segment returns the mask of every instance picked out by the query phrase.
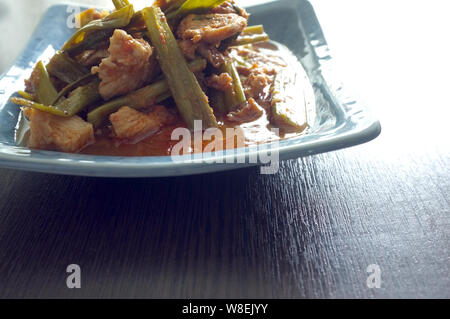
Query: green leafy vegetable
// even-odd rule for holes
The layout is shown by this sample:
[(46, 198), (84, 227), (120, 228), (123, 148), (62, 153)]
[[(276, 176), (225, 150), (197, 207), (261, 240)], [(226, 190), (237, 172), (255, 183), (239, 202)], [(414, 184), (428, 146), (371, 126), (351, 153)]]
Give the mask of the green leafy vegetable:
[(42, 61), (39, 61), (36, 66), (34, 72), (37, 72), (37, 83), (35, 83), (35, 91), (37, 99), (37, 102), (49, 105), (57, 95), (58, 93), (52, 83), (49, 75), (45, 66)]
[(188, 14), (193, 13), (200, 13), (209, 10), (222, 4), (226, 1), (224, 0), (186, 0), (178, 9), (175, 13), (168, 15), (169, 19), (173, 18), (177, 18), (178, 19), (183, 17)]
[(56, 104), (56, 108), (63, 111), (67, 116), (75, 115), (83, 110), (90, 105), (97, 101), (101, 99), (99, 92), (98, 86), (100, 81), (97, 79), (86, 85), (81, 86), (72, 91), (68, 98)]
[(57, 78), (63, 82), (69, 84), (79, 80), (85, 76), (90, 73), (89, 70), (62, 52), (57, 52), (46, 66), (48, 73), (52, 76)]
[(79, 87), (73, 91), (69, 97), (56, 105), (51, 105), (48, 101), (44, 103), (42, 102), (39, 103), (34, 101), (22, 98), (11, 98), (11, 102), (18, 105), (34, 108), (44, 112), (63, 117), (69, 117), (75, 115), (87, 107), (101, 98), (98, 90), (99, 80), (95, 80), (84, 86)]
[(18, 91), (18, 94), (23, 98), (27, 100), (34, 101), (36, 97), (31, 94), (24, 91), (20, 91), (22, 90)]
[(223, 73), (228, 73), (231, 77), (233, 79), (231, 87), (227, 89), (224, 93), (224, 98), (225, 106), (228, 112), (235, 111), (238, 107), (246, 102), (246, 98), (238, 72), (232, 60), (228, 60), (221, 68), (220, 71)]
[(76, 31), (71, 38), (65, 44), (62, 49), (67, 50), (77, 44), (81, 43), (84, 39), (87, 33), (95, 31), (121, 28), (127, 26), (130, 22), (134, 14), (133, 5), (128, 5), (113, 12), (104, 18), (99, 20), (92, 21), (85, 26)]

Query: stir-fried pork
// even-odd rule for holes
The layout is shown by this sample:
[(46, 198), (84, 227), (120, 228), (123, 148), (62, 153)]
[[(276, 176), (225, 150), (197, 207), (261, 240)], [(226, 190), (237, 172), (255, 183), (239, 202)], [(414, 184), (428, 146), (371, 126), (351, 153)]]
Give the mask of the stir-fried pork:
[(227, 14), (203, 14), (199, 15), (195, 14), (191, 14), (182, 20), (178, 28), (177, 35), (184, 40), (191, 40), (193, 43), (204, 42), (215, 44), (236, 34), (242, 32), (247, 25), (247, 19), (231, 12)]
[(124, 31), (117, 29), (114, 33), (110, 40), (110, 45), (108, 50), (110, 55), (108, 58), (103, 59), (99, 67), (92, 67), (92, 73), (98, 73), (102, 81), (99, 88), (100, 93), (105, 100), (109, 100), (113, 97), (123, 95), (131, 92), (143, 86), (147, 80), (151, 69), (150, 58), (152, 54), (152, 48), (147, 42), (141, 39), (134, 39)]
[(228, 0), (230, 1), (225, 1), (223, 4), (212, 9), (211, 8), (211, 13), (236, 13), (243, 17), (247, 19), (249, 18), (249, 14), (246, 11), (246, 10), (237, 6), (236, 5), (234, 0)]
[(233, 79), (231, 77), (228, 73), (223, 73), (219, 75), (214, 74), (207, 78), (206, 82), (207, 86), (215, 89), (221, 91), (225, 91), (231, 87)]
[(112, 124), (112, 128), (115, 135), (118, 139), (135, 142), (136, 140), (151, 136), (158, 132), (162, 126), (170, 122), (173, 117), (164, 106), (156, 106), (150, 113), (146, 114), (126, 106), (124, 106), (117, 112), (109, 116)]
[(83, 120), (78, 116), (74, 116), (66, 118), (54, 115), (31, 108), (27, 108), (23, 111), (30, 121), (30, 128), (29, 147), (36, 149), (54, 149), (60, 151), (72, 153), (78, 152), (95, 141), (93, 126)]
[(252, 98), (250, 98), (247, 103), (243, 108), (238, 111), (229, 113), (227, 116), (227, 119), (232, 122), (245, 123), (254, 121), (260, 118), (260, 117), (264, 115), (264, 112), (260, 105)]

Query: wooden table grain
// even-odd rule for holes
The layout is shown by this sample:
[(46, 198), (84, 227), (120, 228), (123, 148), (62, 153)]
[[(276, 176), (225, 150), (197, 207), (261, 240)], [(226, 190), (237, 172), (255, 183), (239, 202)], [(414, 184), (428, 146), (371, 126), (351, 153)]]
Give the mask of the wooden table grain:
[[(450, 298), (450, 147), (448, 126), (449, 108), (447, 75), (450, 63), (438, 57), (448, 56), (450, 51), (443, 37), (450, 24), (445, 18), (444, 2), (429, 1), (426, 8), (417, 1), (409, 1), (409, 11), (398, 24), (404, 1), (396, 5), (386, 1), (321, 1), (316, 8), (332, 49), (343, 63), (343, 74), (378, 115), (383, 127), (382, 135), (375, 141), (358, 147), (281, 163), (280, 172), (275, 175), (264, 176), (255, 168), (189, 177), (152, 179), (106, 179), (48, 175), (0, 169), (0, 298), (432, 298)], [(66, 285), (66, 266), (76, 264), (81, 266), (82, 289), (69, 290)], [(367, 287), (368, 265), (378, 265), (381, 271), (381, 288)], [(376, 13), (384, 14), (382, 27)]]

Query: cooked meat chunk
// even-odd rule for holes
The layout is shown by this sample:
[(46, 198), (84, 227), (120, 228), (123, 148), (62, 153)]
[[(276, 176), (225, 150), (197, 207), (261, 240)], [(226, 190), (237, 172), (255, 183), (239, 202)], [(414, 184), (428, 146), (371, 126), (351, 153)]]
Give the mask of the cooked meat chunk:
[(264, 105), (270, 98), (270, 88), (274, 80), (274, 77), (278, 68), (286, 66), (285, 62), (277, 57), (258, 52), (257, 49), (233, 48), (231, 55), (244, 58), (247, 65), (248, 66), (238, 65), (237, 69), (241, 77), (246, 96), (254, 98), (260, 105)]
[(110, 40), (110, 45), (108, 50), (110, 57), (103, 59), (99, 67), (92, 67), (92, 73), (98, 73), (101, 80), (99, 89), (100, 93), (105, 100), (108, 100), (115, 96), (124, 95), (142, 87), (146, 82), (149, 76), (151, 68), (150, 59), (152, 52), (152, 48), (145, 40), (139, 39), (134, 39), (123, 30), (116, 30)]
[(92, 21), (96, 20), (101, 19), (107, 16), (109, 13), (108, 11), (104, 10), (101, 12), (99, 12), (93, 8), (91, 8), (86, 10), (76, 17), (77, 26), (81, 27), (80, 28), (84, 26)]
[(263, 44), (258, 44), (258, 46), (255, 43), (252, 48), (247, 48), (239, 47), (233, 48), (231, 52), (231, 56), (236, 57), (240, 57), (240, 59), (244, 58), (245, 62), (250, 66), (257, 67), (263, 67), (269, 71), (270, 73), (275, 74), (275, 70), (281, 67), (285, 67), (287, 66), (285, 62), (282, 58), (277, 56), (259, 52), (258, 47), (260, 45), (262, 46)]
[(30, 78), (29, 79), (25, 79), (25, 90), (26, 92), (31, 94), (35, 94), (37, 85), (40, 79), (39, 72), (36, 68), (32, 71)]
[(238, 13), (235, 7), (234, 1), (225, 1), (224, 3), (210, 10), (211, 13), (218, 13), (222, 14), (229, 13)]
[(238, 111), (229, 113), (227, 116), (227, 119), (232, 122), (245, 123), (252, 122), (258, 119), (265, 114), (263, 110), (253, 98), (250, 98), (247, 103), (243, 108)]
[(177, 31), (178, 37), (184, 40), (190, 40), (194, 43), (197, 43), (201, 41), (215, 44), (236, 34), (242, 32), (247, 25), (247, 20), (239, 15), (232, 13), (227, 14), (203, 14), (199, 15), (195, 14), (190, 14), (181, 21)]
[(214, 13), (236, 13), (245, 18), (248, 19), (250, 15), (247, 13), (245, 9), (241, 8), (236, 5), (234, 0), (228, 0), (230, 1), (226, 1), (222, 4), (221, 5), (214, 8), (209, 12)]
[(247, 78), (244, 83), (245, 92), (246, 96), (251, 97), (258, 99), (264, 98), (268, 92), (265, 92), (266, 88), (270, 87), (273, 81), (273, 77), (271, 77), (265, 73), (258, 70), (253, 70)]
[(73, 153), (78, 152), (95, 141), (94, 132), (92, 124), (86, 122), (78, 116), (74, 116), (66, 118), (54, 115), (31, 108), (28, 108), (23, 111), (30, 121), (30, 134), (28, 146), (34, 149), (53, 149), (64, 152)]
[(218, 68), (225, 63), (225, 58), (223, 54), (217, 50), (217, 48), (213, 45), (209, 45), (202, 43), (198, 46), (197, 52), (209, 62), (213, 67)]
[(218, 68), (225, 63), (225, 58), (223, 54), (217, 49), (215, 45), (211, 44), (201, 43), (194, 43), (189, 40), (179, 40), (178, 44), (185, 57), (189, 60), (194, 60), (196, 57), (196, 52), (201, 56), (207, 60), (213, 67)]
[(233, 79), (231, 77), (228, 73), (223, 73), (219, 75), (214, 74), (207, 78), (206, 82), (207, 86), (215, 89), (221, 91), (225, 91), (231, 87), (232, 87), (232, 83)]
[(164, 106), (156, 106), (150, 113), (146, 114), (138, 111), (127, 106), (124, 106), (117, 112), (109, 116), (115, 136), (119, 139), (134, 143), (145, 138), (153, 135), (159, 131), (162, 126), (170, 122), (174, 118)]
[(187, 58), (190, 60), (194, 60), (196, 56), (195, 55), (197, 49), (199, 45), (200, 44), (194, 44), (192, 41), (188, 40), (179, 40), (178, 43), (178, 45), (186, 58)]

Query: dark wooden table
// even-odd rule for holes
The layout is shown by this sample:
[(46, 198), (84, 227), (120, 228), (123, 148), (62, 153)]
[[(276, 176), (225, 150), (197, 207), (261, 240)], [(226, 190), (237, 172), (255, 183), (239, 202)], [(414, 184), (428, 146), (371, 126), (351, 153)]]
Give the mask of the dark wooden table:
[[(263, 177), (256, 168), (192, 177), (154, 179), (109, 179), (57, 176), (5, 170), (0, 171), (0, 297), (137, 298), (307, 298), (399, 297), (403, 298), (450, 297), (450, 163), (448, 78), (450, 51), (446, 35), (450, 25), (445, 17), (444, 2), (430, 1), (423, 5), (402, 1), (324, 1), (316, 8), (332, 49), (344, 65), (342, 73), (378, 115), (384, 129), (378, 140), (359, 147), (282, 163), (279, 174)], [(82, 272), (82, 289), (69, 290), (66, 285), (68, 264), (79, 264)], [(367, 266), (377, 264), (381, 271), (381, 289), (369, 289), (366, 282), (369, 275)], [(402, 15), (406, 2), (409, 10)]]

